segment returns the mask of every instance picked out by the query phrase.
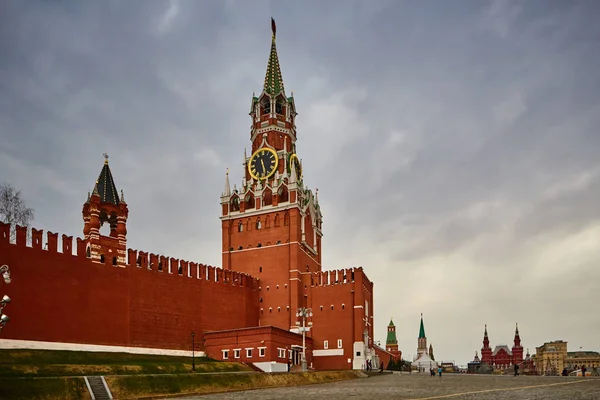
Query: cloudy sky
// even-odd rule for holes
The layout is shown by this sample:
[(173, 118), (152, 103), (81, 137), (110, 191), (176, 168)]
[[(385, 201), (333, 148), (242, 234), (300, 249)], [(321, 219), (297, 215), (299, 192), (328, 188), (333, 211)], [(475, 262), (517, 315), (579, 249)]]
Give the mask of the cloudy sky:
[(600, 4), (592, 1), (261, 1), (10, 1), (0, 4), (0, 180), (20, 188), (35, 212), (35, 227), (81, 236), (81, 207), (102, 167), (104, 151), (109, 153), (114, 179), (129, 203), (128, 246), (220, 266), (219, 198), (227, 166), (234, 181), (241, 182), (243, 149), (249, 146), (249, 108), (252, 91), (261, 92), (270, 45), (270, 16), (277, 20), (279, 53), (286, 90), (294, 90), (298, 111), (298, 152), (303, 159), (306, 184), (318, 190), (324, 218), (324, 266), (328, 269), (363, 266), (375, 284), (376, 340), (385, 340), (385, 328), (391, 316), (397, 325), (400, 348), (408, 359), (416, 352), (420, 312), (424, 313), (426, 332), (438, 359), (467, 363), (482, 345), (483, 326), (487, 323), (492, 344), (512, 344), (515, 322), (519, 322), (523, 345), (531, 349), (553, 339), (567, 340), (571, 349), (600, 350), (600, 202), (600, 26), (597, 22)]

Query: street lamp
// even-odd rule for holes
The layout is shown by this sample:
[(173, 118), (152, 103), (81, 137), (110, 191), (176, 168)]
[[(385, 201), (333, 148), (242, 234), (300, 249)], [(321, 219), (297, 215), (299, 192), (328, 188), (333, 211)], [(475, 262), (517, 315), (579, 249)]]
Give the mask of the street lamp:
[[(0, 332), (4, 327), (10, 320), (8, 316), (2, 313), (2, 311), (7, 304), (11, 303), (10, 296), (4, 295), (0, 301)], [(10, 272), (8, 265), (2, 265), (0, 268), (0, 273), (1, 273), (5, 283), (9, 284), (11, 283)]]
[[(307, 371), (306, 349), (305, 336), (307, 330), (306, 323), (306, 318), (312, 317), (313, 313), (311, 308), (302, 307), (297, 310), (296, 316), (302, 318), (302, 325), (301, 329), (302, 333), (302, 355), (301, 364), (303, 372)], [(310, 322), (309, 325), (313, 325)]]
[(195, 355), (194, 351), (195, 345), (195, 332), (193, 331), (191, 332), (192, 342), (192, 371), (195, 371)]
[(9, 284), (11, 283), (10, 272), (8, 265), (2, 265), (0, 268), (0, 274), (1, 272), (5, 282), (5, 283)]

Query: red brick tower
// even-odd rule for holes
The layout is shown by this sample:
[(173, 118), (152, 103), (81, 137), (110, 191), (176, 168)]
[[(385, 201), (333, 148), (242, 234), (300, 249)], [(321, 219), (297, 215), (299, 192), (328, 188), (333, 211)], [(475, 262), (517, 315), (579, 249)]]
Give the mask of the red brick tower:
[(386, 349), (389, 352), (394, 355), (398, 355), (398, 345), (395, 326), (392, 319), (390, 322), (387, 328)]
[(512, 348), (513, 362), (513, 363), (518, 364), (522, 362), (523, 360), (523, 354), (524, 350), (522, 346), (521, 345), (521, 340), (519, 335), (518, 324), (517, 322), (515, 331), (514, 344)]
[[(123, 191), (119, 197), (108, 163), (108, 155), (105, 153), (105, 161), (99, 177), (95, 184), (93, 191), (84, 204), (82, 212), (84, 221), (84, 239), (86, 243), (86, 255), (96, 262), (109, 264), (115, 266), (126, 267), (126, 238), (127, 232), (126, 225), (128, 214), (128, 208), (123, 196)], [(110, 226), (110, 236), (101, 236), (100, 229), (105, 222)]]
[(321, 236), (322, 218), (317, 195), (305, 186), (302, 173), (302, 163), (296, 152), (297, 133), (295, 123), (296, 111), (293, 97), (288, 97), (285, 92), (276, 46), (276, 27), (272, 19), (272, 42), (263, 89), (259, 97), (252, 96), (250, 115), (252, 122), (250, 131), (251, 155), (244, 154), (242, 183), (239, 189), (234, 185), (231, 189), (228, 171), (224, 190), (221, 196), (221, 205), (223, 268), (250, 274), (260, 279), (260, 325), (275, 325), (286, 330), (295, 328), (297, 307), (308, 306), (307, 298), (311, 283), (311, 273), (321, 271)]
[(481, 350), (481, 363), (490, 364), (492, 364), (492, 350), (489, 345), (489, 341), (487, 329), (487, 325), (485, 325), (483, 344), (483, 346)]

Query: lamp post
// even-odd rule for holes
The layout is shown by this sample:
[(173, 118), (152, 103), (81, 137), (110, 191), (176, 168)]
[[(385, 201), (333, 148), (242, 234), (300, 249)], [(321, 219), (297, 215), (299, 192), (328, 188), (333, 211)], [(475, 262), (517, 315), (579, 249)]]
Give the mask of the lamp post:
[[(302, 307), (297, 310), (296, 316), (302, 318), (302, 325), (301, 329), (302, 333), (302, 353), (301, 366), (303, 372), (307, 371), (306, 349), (305, 336), (307, 330), (306, 323), (306, 318), (312, 317), (313, 313), (311, 308)], [(309, 325), (313, 325), (310, 322)]]
[[(8, 316), (2, 313), (2, 311), (7, 304), (11, 303), (10, 296), (4, 295), (0, 301), (0, 332), (4, 327), (10, 320)], [(0, 272), (6, 284), (11, 284), (10, 270), (7, 264), (0, 267)]]
[(195, 346), (195, 332), (193, 331), (191, 332), (192, 342), (192, 371), (195, 371), (195, 352), (194, 354)]

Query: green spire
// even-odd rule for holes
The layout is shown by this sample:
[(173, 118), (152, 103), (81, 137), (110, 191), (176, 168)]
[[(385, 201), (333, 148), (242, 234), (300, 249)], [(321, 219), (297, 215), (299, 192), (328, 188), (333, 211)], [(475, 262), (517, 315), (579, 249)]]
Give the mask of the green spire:
[(271, 17), (272, 33), (272, 41), (270, 54), (265, 78), (264, 87), (265, 94), (275, 95), (284, 90), (284, 88), (282, 76), (276, 48), (276, 27), (274, 19)]
[(391, 344), (396, 345), (397, 343), (397, 339), (395, 329), (389, 329), (395, 326), (392, 320), (390, 320), (390, 322), (388, 326), (388, 329), (386, 341), (386, 346)]
[(419, 334), (419, 339), (426, 338), (425, 333), (425, 331), (424, 326), (422, 312), (421, 315), (420, 327)]

